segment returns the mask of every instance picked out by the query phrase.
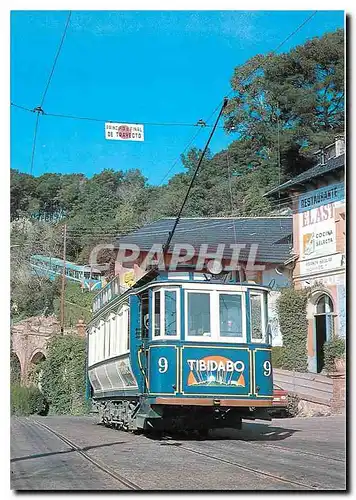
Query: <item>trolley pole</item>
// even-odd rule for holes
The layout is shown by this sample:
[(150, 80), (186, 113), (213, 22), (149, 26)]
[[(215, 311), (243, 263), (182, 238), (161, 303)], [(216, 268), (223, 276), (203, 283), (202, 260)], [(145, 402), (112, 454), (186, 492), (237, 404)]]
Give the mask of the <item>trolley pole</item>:
[(68, 225), (64, 224), (63, 239), (63, 269), (62, 273), (61, 294), (61, 306), (60, 321), (61, 333), (63, 336), (64, 332), (64, 307), (65, 287), (65, 281), (66, 277), (65, 273), (66, 257), (66, 248), (67, 230), (67, 226)]

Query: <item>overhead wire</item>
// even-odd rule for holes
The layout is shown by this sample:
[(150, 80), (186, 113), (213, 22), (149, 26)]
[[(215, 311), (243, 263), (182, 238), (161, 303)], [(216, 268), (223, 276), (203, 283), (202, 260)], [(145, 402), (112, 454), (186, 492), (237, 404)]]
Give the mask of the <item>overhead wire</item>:
[[(266, 56), (268, 57), (272, 56), (275, 53), (291, 38), (308, 22), (316, 15), (317, 11), (318, 10), (316, 10), (309, 16), (290, 34), (274, 49)], [(247, 80), (259, 69), (263, 67), (264, 62), (261, 62), (245, 77), (241, 80), (243, 81)], [(235, 90), (233, 89), (228, 92), (227, 97), (229, 97)], [(222, 99), (217, 107), (217, 108), (220, 106), (223, 101)]]
[[(71, 11), (70, 10), (65, 27), (59, 47), (57, 51), (53, 65), (42, 97), (40, 105), (33, 109), (32, 112), (37, 113), (34, 132), (34, 138), (32, 147), (30, 169), (30, 175), (32, 175), (34, 163), (36, 145), (37, 139), (37, 135), (39, 123), (39, 117), (44, 114), (42, 107), (44, 103), (45, 98), (48, 91), (51, 80), (53, 76), (57, 61), (62, 47), (69, 23), (71, 15)], [(17, 107), (28, 111), (29, 109), (22, 106), (12, 103), (10, 104)]]
[(54, 60), (48, 80), (41, 100), (40, 107), (42, 108), (52, 79), (57, 62), (62, 48), (67, 31), (69, 24), (72, 12), (73, 11), (69, 11), (66, 22), (65, 26), (59, 46)]
[[(64, 32), (55, 59), (43, 96), (40, 107), (43, 105), (54, 71), (65, 37), (69, 23), (71, 12), (70, 10), (67, 20)], [(84, 117), (72, 115), (42, 112), (45, 115), (54, 117), (101, 122), (114, 122), (118, 120), (106, 119), (100, 119), (92, 117)], [(275, 53), (306, 24), (316, 15), (317, 11), (313, 11), (307, 18), (274, 49), (269, 53), (267, 57)], [(177, 123), (173, 122), (169, 123), (162, 122), (160, 123), (139, 121), (141, 122), (132, 122), (133, 124), (138, 123), (145, 125), (160, 126), (197, 126), (197, 124), (189, 123)], [(204, 121), (202, 128), (209, 127), (213, 127), (213, 125), (208, 123), (212, 115), (214, 115), (217, 110), (221, 105), (223, 101), (222, 98), (208, 119)], [(243, 80), (247, 80), (252, 74), (263, 66), (263, 62), (257, 65)], [(11, 102), (11, 105), (30, 112), (34, 112), (34, 110), (18, 104)], [(234, 88), (227, 93), (227, 97), (234, 92)], [(217, 128), (223, 128), (222, 126)]]
[[(168, 122), (148, 122), (140, 120), (141, 121), (130, 121), (130, 123), (134, 125), (138, 124), (147, 126), (186, 127), (197, 127), (200, 129), (207, 128), (211, 128), (214, 126), (209, 124), (202, 120), (202, 123), (197, 122), (197, 123)], [(88, 117), (72, 115), (60, 114), (56, 113), (46, 112), (42, 110), (43, 116), (71, 119), (75, 120), (90, 121), (102, 123), (122, 123), (125, 121), (121, 119), (105, 119), (92, 117)], [(36, 112), (36, 110), (28, 108), (28, 107), (11, 102), (11, 106), (18, 108), (31, 113)], [(223, 126), (218, 126), (217, 128), (223, 129)]]
[(17, 104), (13, 102), (10, 102), (10, 105), (17, 108), (24, 110), (28, 112), (34, 113), (35, 112), (34, 109), (31, 109), (27, 107), (20, 105)]
[(39, 121), (40, 114), (38, 111), (36, 118), (34, 133), (31, 156), (30, 171), (30, 175), (32, 175), (34, 162), (35, 152), (36, 148), (37, 136)]

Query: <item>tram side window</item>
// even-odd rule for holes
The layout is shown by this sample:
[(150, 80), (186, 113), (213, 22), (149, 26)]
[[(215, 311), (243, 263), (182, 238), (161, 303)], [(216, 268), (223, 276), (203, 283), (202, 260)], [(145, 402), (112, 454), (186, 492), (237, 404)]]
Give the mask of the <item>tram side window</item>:
[(173, 336), (177, 335), (177, 296), (176, 291), (170, 291), (166, 290), (164, 293), (165, 299), (165, 335), (169, 336)]
[(117, 320), (116, 322), (117, 315), (113, 313), (111, 313), (110, 318), (110, 324), (111, 322), (110, 329), (110, 355), (113, 356), (117, 355)]
[(250, 294), (251, 314), (251, 338), (252, 342), (262, 342), (264, 335), (264, 329), (262, 313), (262, 301), (263, 297), (262, 294)]
[(211, 336), (210, 321), (210, 294), (206, 293), (194, 293), (188, 292), (188, 336)]
[(105, 324), (104, 320), (100, 320), (99, 340), (100, 351), (100, 357), (99, 361), (102, 361), (104, 358), (105, 360)]
[(219, 305), (220, 327), (220, 337), (236, 337), (243, 338), (242, 323), (242, 296), (233, 294), (219, 294)]
[(107, 317), (105, 320), (105, 345), (104, 358), (106, 358), (110, 357), (110, 330), (111, 324), (110, 317)]
[(153, 292), (154, 310), (154, 336), (160, 336), (160, 290)]

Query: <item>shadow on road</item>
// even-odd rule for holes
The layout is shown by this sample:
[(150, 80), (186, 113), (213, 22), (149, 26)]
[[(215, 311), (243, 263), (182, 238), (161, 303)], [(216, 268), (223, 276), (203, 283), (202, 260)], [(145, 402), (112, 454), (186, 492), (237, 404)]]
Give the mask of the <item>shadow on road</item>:
[(211, 433), (210, 439), (229, 439), (247, 441), (277, 441), (284, 440), (296, 433), (301, 431), (298, 429), (294, 429), (269, 425), (261, 423), (244, 423), (241, 430), (231, 429), (221, 429), (213, 431)]
[(33, 459), (47, 457), (55, 455), (66, 454), (74, 452), (79, 451), (85, 452), (90, 450), (95, 449), (112, 446), (120, 444), (125, 444), (127, 441), (117, 441), (115, 442), (109, 443), (92, 446), (88, 446), (75, 448), (72, 448), (68, 450), (57, 451), (37, 454), (25, 456), (24, 457), (12, 458), (9, 462), (16, 462)]
[[(210, 430), (208, 436), (203, 437), (194, 432), (177, 432), (155, 433), (147, 434), (144, 436), (152, 440), (162, 441), (161, 445), (170, 445), (179, 446), (179, 441), (215, 441), (220, 440), (253, 441), (281, 441), (286, 439), (295, 433), (301, 431), (298, 429), (284, 428), (261, 423), (244, 423), (243, 428), (239, 430), (229, 428)], [(174, 440), (174, 442), (170, 443), (170, 440)]]

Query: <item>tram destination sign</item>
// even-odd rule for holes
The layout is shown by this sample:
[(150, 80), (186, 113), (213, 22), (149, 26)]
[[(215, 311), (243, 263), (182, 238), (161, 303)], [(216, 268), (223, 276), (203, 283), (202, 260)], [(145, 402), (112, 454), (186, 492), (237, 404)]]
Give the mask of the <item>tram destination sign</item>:
[(134, 141), (144, 141), (144, 126), (141, 124), (131, 124), (106, 122), (105, 125), (105, 138), (109, 140)]

